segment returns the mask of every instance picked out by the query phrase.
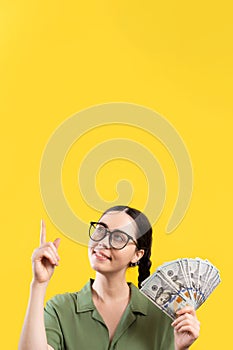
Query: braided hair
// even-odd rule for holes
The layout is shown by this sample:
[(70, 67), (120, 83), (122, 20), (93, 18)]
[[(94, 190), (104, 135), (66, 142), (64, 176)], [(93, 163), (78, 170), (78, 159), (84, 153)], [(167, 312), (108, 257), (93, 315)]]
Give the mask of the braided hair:
[(150, 259), (151, 255), (152, 237), (152, 228), (150, 223), (147, 217), (143, 213), (136, 209), (126, 206), (118, 205), (120, 206), (115, 206), (108, 209), (102, 214), (102, 216), (109, 212), (116, 211), (123, 211), (127, 213), (135, 222), (137, 227), (136, 237), (137, 241), (137, 249), (144, 249), (144, 254), (138, 263), (135, 264), (131, 263), (129, 265), (130, 267), (138, 265), (138, 287), (141, 288), (141, 284), (150, 274), (151, 261)]

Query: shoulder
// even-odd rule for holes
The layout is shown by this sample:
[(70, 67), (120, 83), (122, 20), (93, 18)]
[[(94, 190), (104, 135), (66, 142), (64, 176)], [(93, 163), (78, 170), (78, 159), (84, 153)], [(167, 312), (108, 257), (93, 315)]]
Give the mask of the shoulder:
[(47, 301), (47, 304), (50, 304), (54, 306), (60, 306), (75, 302), (77, 300), (77, 296), (79, 292), (75, 292), (71, 293), (67, 292), (66, 293), (60, 294), (58, 294), (53, 297)]
[(90, 281), (79, 291), (71, 292), (67, 292), (62, 294), (58, 294), (53, 297), (47, 301), (45, 309), (49, 309), (50, 308), (58, 310), (66, 310), (71, 309), (76, 310), (80, 301), (84, 301), (91, 299), (91, 283)]
[(62, 313), (69, 310), (75, 310), (77, 302), (77, 298), (78, 292), (73, 292), (75, 293), (70, 293), (58, 294), (48, 300), (45, 306), (45, 311), (51, 313), (51, 311), (55, 312), (56, 313)]

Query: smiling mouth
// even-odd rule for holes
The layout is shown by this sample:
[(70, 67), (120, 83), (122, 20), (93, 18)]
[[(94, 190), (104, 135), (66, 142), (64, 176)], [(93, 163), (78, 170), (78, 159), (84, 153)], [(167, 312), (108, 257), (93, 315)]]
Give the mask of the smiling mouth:
[(97, 250), (94, 250), (93, 253), (96, 257), (97, 259), (104, 260), (111, 260), (111, 257), (110, 257), (102, 252)]

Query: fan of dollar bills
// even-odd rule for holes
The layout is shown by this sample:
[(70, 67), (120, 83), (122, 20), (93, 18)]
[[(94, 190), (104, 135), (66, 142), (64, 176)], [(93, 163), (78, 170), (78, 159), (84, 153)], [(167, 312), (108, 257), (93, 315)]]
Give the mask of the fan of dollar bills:
[(142, 288), (139, 290), (171, 318), (176, 319), (176, 312), (180, 309), (186, 306), (193, 306), (195, 310), (199, 308), (217, 286), (220, 282), (220, 278), (218, 270), (207, 260), (203, 260), (199, 258), (193, 259), (187, 258), (183, 258), (165, 263), (159, 267), (157, 269), (152, 275), (142, 282)]

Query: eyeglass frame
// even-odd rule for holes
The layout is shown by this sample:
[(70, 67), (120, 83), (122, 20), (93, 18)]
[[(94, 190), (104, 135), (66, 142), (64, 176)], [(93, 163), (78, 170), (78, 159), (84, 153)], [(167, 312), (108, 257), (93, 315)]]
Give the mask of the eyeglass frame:
[[(116, 229), (112, 231), (109, 230), (107, 224), (106, 224), (102, 222), (96, 222), (92, 221), (90, 222), (89, 231), (89, 235), (90, 239), (94, 242), (99, 242), (103, 240), (107, 235), (108, 233), (109, 235), (109, 245), (112, 249), (119, 250), (120, 250), (126, 247), (126, 246), (129, 242), (131, 240), (133, 241), (137, 248), (138, 250), (139, 248), (137, 241), (131, 236), (127, 233), (121, 230), (117, 229)], [(111, 242), (111, 238), (114, 233), (115, 232), (119, 232), (127, 236), (127, 241), (124, 246), (120, 248), (116, 248), (112, 246)], [(102, 225), (105, 229), (105, 233), (103, 237), (102, 238), (98, 240), (94, 240), (91, 236), (91, 227), (94, 227), (94, 224), (98, 224)]]

